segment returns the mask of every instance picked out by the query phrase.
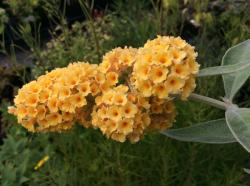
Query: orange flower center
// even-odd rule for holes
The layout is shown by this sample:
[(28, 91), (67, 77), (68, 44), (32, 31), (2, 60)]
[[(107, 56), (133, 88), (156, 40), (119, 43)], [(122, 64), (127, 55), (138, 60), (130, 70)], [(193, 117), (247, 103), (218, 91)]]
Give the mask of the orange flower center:
[(127, 109), (126, 108), (124, 112), (127, 114), (128, 114), (132, 111), (128, 108)]
[(76, 84), (76, 82), (77, 81), (73, 80), (71, 82), (72, 85)]
[(150, 87), (148, 83), (145, 83), (144, 86), (146, 89), (149, 89)]
[(82, 87), (81, 90), (82, 92), (86, 92), (87, 90), (87, 88), (86, 87)]
[(111, 75), (111, 80), (115, 81), (116, 79), (117, 78), (113, 75), (112, 77)]
[(56, 102), (54, 100), (54, 103), (53, 101), (51, 105), (54, 107), (56, 107)]
[(112, 115), (113, 113), (113, 116), (118, 116), (118, 112), (117, 111), (113, 111)]
[(164, 74), (163, 73), (162, 71), (157, 71), (157, 76), (160, 77)]
[(121, 98), (117, 98), (117, 102), (119, 103), (123, 103), (123, 99)]
[(36, 98), (33, 98), (29, 101), (33, 104), (35, 104), (37, 100)]
[(124, 121), (122, 123), (122, 127), (124, 127), (124, 128), (128, 126), (128, 122)]
[(182, 72), (180, 68), (178, 68), (174, 71), (178, 74), (180, 74)]
[(159, 62), (163, 64), (166, 62), (166, 58), (163, 56), (162, 55), (159, 59)]
[(173, 85), (177, 82), (175, 80), (171, 80), (170, 83), (172, 85)]
[(175, 53), (174, 51), (173, 56), (175, 59), (179, 58), (179, 55), (176, 51)]
[(77, 97), (76, 100), (78, 102), (82, 101), (81, 100), (81, 97)]

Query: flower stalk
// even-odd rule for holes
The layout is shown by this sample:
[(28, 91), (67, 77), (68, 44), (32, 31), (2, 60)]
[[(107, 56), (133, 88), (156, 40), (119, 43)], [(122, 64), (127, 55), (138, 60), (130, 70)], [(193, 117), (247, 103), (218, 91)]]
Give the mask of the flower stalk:
[(205, 104), (218, 108), (223, 110), (227, 110), (227, 109), (231, 104), (223, 102), (224, 101), (220, 101), (212, 98), (197, 94), (193, 93), (191, 93), (189, 97), (190, 100), (192, 100), (204, 103)]

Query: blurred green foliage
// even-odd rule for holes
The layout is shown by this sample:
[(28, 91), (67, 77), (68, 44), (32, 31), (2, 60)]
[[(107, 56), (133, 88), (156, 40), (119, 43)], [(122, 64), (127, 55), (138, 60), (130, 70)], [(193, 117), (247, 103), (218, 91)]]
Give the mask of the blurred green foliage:
[(5, 9), (1, 8), (0, 9), (0, 33), (1, 35), (4, 31), (5, 25), (8, 21), (8, 15), (7, 17)]
[[(98, 131), (76, 127), (72, 132), (57, 134), (30, 134), (16, 124), (16, 120), (7, 113), (7, 106), (11, 104), (9, 100), (1, 103), (1, 128), (5, 136), (0, 147), (0, 185), (66, 185), (145, 185), (216, 186), (220, 185), (231, 186), (241, 186), (249, 184), (242, 169), (247, 161), (247, 153), (236, 144), (226, 145), (204, 145), (192, 143), (183, 143), (168, 139), (160, 134), (154, 134), (147, 136), (140, 143), (133, 145), (127, 143), (121, 144), (107, 139)], [(28, 50), (32, 71), (30, 75), (32, 79), (53, 68), (66, 66), (71, 61), (89, 61), (93, 63), (100, 63), (99, 56), (115, 47), (122, 46), (130, 46), (139, 47), (148, 39), (153, 38), (158, 34), (182, 36), (195, 47), (199, 54), (198, 60), (202, 67), (218, 65), (222, 55), (228, 47), (249, 38), (250, 34), (249, 19), (248, 15), (250, 4), (239, 1), (225, 1), (215, 0), (211, 1), (191, 0), (144, 0), (140, 1), (128, 0), (116, 0), (98, 17), (87, 17), (92, 15), (93, 9), (91, 2), (81, 1), (87, 6), (83, 10), (85, 21), (68, 24), (65, 14), (65, 9), (68, 1), (59, 0), (53, 1), (21, 1), (12, 0), (6, 1), (13, 15), (26, 15), (34, 14), (37, 8), (43, 9), (50, 21), (55, 24), (50, 29), (51, 40), (41, 40), (41, 29), (39, 19), (34, 22), (19, 22), (15, 33), (27, 45), (21, 50)], [(178, 119), (175, 125), (177, 127), (186, 126), (199, 121), (204, 121), (222, 117), (221, 112), (197, 103), (186, 102), (178, 104)], [(221, 79), (217, 77), (210, 77), (205, 79), (199, 79), (196, 92), (213, 97), (223, 96)], [(17, 73), (11, 64), (12, 71), (1, 80), (1, 87), (12, 86), (11, 74), (20, 77), (23, 83), (27, 80), (22, 73)], [(35, 172), (34, 167), (45, 155), (49, 155), (49, 160)], [(8, 23), (8, 15), (0, 10), (0, 25)], [(16, 58), (13, 51), (7, 48), (11, 46), (4, 46), (5, 54)]]
[(34, 11), (37, 6), (39, 6), (39, 2), (41, 2), (41, 0), (28, 0), (24, 1), (12, 0), (4, 0), (4, 4), (8, 5), (10, 10), (13, 15), (18, 15), (25, 16), (30, 15), (35, 12)]

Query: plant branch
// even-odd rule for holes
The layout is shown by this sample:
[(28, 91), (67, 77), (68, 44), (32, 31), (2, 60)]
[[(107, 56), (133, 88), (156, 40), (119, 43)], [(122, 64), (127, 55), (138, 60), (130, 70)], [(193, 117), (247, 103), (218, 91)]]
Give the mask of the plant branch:
[(228, 110), (226, 109), (231, 105), (228, 103), (226, 103), (212, 98), (197, 94), (193, 93), (189, 96), (190, 101), (191, 100), (192, 100), (204, 103), (211, 106), (224, 110)]
[(99, 41), (97, 35), (96, 27), (94, 23), (94, 20), (91, 14), (91, 6), (90, 8), (87, 4), (87, 2), (83, 1), (83, 2), (81, 0), (79, 1), (80, 5), (81, 9), (82, 7), (83, 12), (89, 21), (91, 29), (93, 33), (94, 40), (96, 47), (96, 51), (98, 58), (99, 63), (101, 60), (101, 54)]

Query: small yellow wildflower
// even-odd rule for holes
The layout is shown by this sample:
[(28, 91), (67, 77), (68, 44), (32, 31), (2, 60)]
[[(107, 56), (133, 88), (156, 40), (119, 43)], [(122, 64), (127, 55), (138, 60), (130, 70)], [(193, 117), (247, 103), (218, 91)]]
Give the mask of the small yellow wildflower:
[(47, 155), (45, 156), (40, 160), (38, 162), (34, 168), (34, 170), (38, 170), (40, 168), (49, 160), (49, 156)]

